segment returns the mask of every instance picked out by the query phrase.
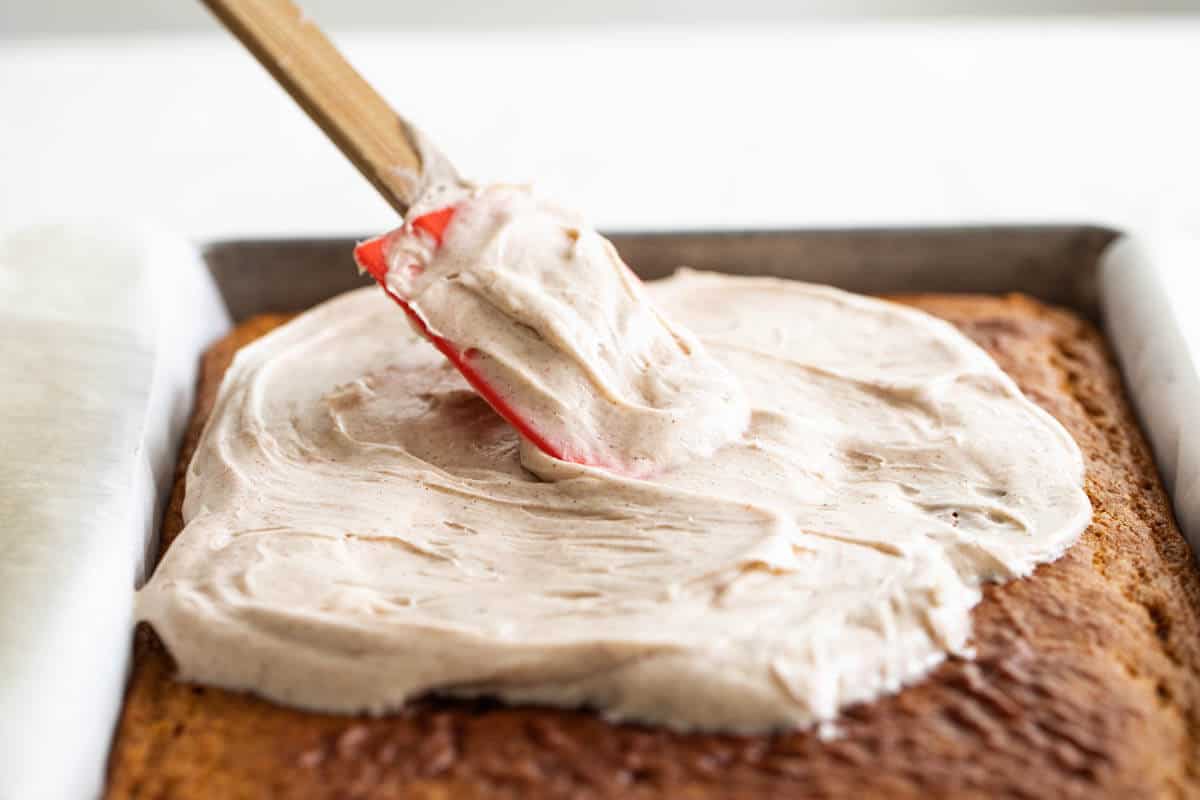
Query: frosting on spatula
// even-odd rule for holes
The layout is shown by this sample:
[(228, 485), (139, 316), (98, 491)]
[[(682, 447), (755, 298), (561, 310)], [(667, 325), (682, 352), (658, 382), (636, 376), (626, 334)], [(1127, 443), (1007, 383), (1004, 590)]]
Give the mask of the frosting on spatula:
[(492, 185), (448, 206), (419, 214), (400, 229), (358, 246), (355, 258), (403, 308), (416, 328), (452, 362), (482, 397), (523, 435), (522, 462), (545, 479), (577, 473), (570, 465), (588, 465), (639, 477), (707, 456), (741, 435), (748, 423), (749, 407), (741, 387), (686, 329), (665, 319), (649, 300), (640, 281), (621, 260), (612, 245), (576, 215), (544, 201), (525, 188)]

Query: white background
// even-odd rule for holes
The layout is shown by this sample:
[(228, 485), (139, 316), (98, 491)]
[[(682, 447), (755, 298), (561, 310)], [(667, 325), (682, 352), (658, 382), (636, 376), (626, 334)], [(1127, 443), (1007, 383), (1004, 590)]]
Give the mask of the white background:
[[(1137, 16), (1113, 0), (1051, 2), (888, 0), (844, 4), (821, 0), (547, 2), (308, 0), (305, 6), (400, 111), (426, 129), (468, 176), (536, 182), (610, 228), (675, 228), (1085, 220), (1141, 230), (1162, 227), (1200, 232), (1200, 89), (1200, 16), (1177, 13)], [(192, 237), (368, 232), (392, 225), (392, 213), (261, 70), (194, 0), (0, 2), (0, 229), (48, 219), (143, 216)], [(1136, 6), (1176, 11), (1200, 4), (1165, 0)], [(998, 15), (1033, 9), (1077, 12), (1066, 16)]]
[[(337, 37), (349, 55), (399, 108), (426, 129), (466, 173), (482, 179), (534, 180), (611, 228), (716, 227), (987, 221), (1087, 220), (1134, 227), (1165, 225), (1200, 232), (1200, 102), (1200, 21), (1185, 19), (1150, 21), (1014, 21), (826, 23), (772, 29), (703, 27), (484, 33), (354, 33)], [(391, 212), (237, 44), (213, 26), (208, 33), (39, 40), (0, 44), (0, 228), (51, 218), (90, 216), (147, 216), (191, 236), (372, 231), (392, 224)]]
[[(736, 0), (491, 0), (303, 0), (302, 5), (325, 24), (340, 28), (443, 28), (452, 30), (538, 27), (568, 25), (617, 25), (723, 23), (789, 23), (825, 18), (853, 18), (956, 17), (1016, 15), (1115, 15), (1174, 14), (1200, 11), (1200, 0)], [(0, 0), (0, 35), (26, 35), (30, 33), (202, 30), (208, 23), (198, 0)]]

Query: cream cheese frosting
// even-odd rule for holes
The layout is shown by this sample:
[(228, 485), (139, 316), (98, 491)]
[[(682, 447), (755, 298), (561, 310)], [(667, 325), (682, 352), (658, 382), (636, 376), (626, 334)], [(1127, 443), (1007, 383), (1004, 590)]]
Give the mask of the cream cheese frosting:
[(411, 222), (384, 239), (388, 269), (382, 283), (412, 317), (418, 330), (458, 363), (494, 407), (522, 430), (523, 465), (548, 480), (562, 477), (567, 462), (597, 466), (630, 475), (647, 475), (709, 455), (745, 431), (750, 411), (741, 387), (685, 328), (666, 319), (646, 298), (642, 283), (621, 260), (613, 246), (576, 214), (543, 199), (525, 187), (496, 185), (466, 191), (446, 213), (453, 214), (443, 232), (436, 237)]
[(183, 530), (137, 598), (137, 613), (165, 640), (184, 679), (251, 691), (283, 703), (316, 710), (386, 712), (428, 691), (565, 706), (588, 705), (610, 718), (692, 729), (752, 732), (829, 720), (845, 705), (896, 691), (969, 643), (970, 615), (984, 581), (1015, 579), (1061, 554), (1091, 519), (1080, 452), (1062, 426), (1028, 400), (990, 358), (949, 325), (909, 308), (802, 283), (684, 271), (644, 288), (664, 317), (685, 328), (740, 386), (749, 412), (746, 426), (712, 453), (638, 479), (594, 468), (576, 468), (542, 481), (528, 470), (517, 435), (375, 288), (353, 291), (319, 306), (238, 353), (188, 471)]

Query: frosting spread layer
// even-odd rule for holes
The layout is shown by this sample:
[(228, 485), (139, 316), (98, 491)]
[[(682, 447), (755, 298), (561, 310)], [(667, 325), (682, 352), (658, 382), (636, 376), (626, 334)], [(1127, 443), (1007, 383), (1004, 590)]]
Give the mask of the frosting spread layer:
[(494, 695), (508, 701), (592, 706), (609, 716), (677, 727), (757, 731), (830, 719), (842, 706), (896, 690), (966, 644), (981, 581), (1016, 578), (1062, 553), (1090, 520), (1080, 452), (1062, 426), (1030, 402), (984, 353), (945, 323), (903, 307), (806, 284), (685, 272), (645, 289), (667, 317), (687, 327), (743, 388), (750, 411), (747, 429), (713, 454), (639, 480), (585, 467), (546, 483), (521, 464), (519, 437), (374, 288), (351, 292), (318, 307), (238, 353), (189, 470), (184, 529), (138, 597), (137, 611), (166, 642), (186, 679), (245, 689), (299, 707), (334, 711), (389, 711), (422, 691)]

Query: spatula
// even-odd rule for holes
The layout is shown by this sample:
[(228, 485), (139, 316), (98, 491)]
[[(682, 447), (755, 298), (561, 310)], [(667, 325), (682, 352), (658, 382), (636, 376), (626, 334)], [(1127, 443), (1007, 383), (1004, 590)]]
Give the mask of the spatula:
[(224, 23), (391, 205), (403, 216), (419, 195), (431, 160), (442, 159), (442, 169), (449, 164), (418, 135), (347, 61), (324, 34), (291, 0), (203, 0), (206, 6)]
[[(447, 160), (422, 136), (406, 123), (348, 62), (321, 31), (291, 0), (202, 0), (238, 39), (240, 40), (390, 204), (404, 216), (434, 181), (460, 181)], [(565, 451), (541, 433), (535, 419), (486, 381), (459, 346), (429, 330), (408, 300), (392, 291), (385, 280), (389, 267), (385, 251), (386, 236), (365, 241), (355, 249), (355, 259), (403, 309), (416, 326), (459, 371), (475, 390), (505, 419), (534, 445), (553, 457), (563, 459)], [(447, 205), (412, 219), (394, 235), (422, 237), (429, 246), (439, 247), (455, 208)]]

